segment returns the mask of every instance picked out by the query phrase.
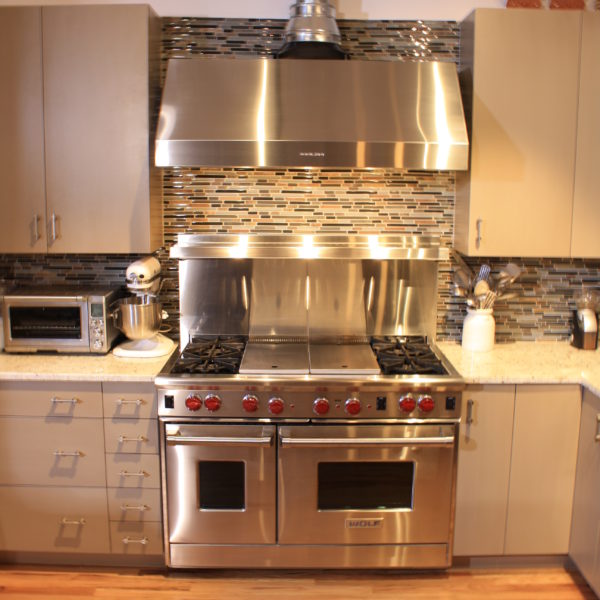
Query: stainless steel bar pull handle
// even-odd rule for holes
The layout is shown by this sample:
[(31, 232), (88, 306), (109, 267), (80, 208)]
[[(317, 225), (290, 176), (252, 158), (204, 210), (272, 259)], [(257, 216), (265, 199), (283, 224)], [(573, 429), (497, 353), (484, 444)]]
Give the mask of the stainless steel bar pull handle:
[(359, 438), (345, 439), (323, 438), (290, 438), (282, 436), (280, 439), (281, 445), (287, 447), (392, 447), (420, 446), (437, 447), (453, 447), (455, 440), (453, 436), (430, 437), (420, 438)]
[(145, 436), (141, 435), (139, 435), (135, 437), (129, 437), (122, 435), (118, 437), (119, 443), (134, 442), (138, 443), (139, 442), (147, 442), (148, 440)]
[(116, 400), (116, 404), (120, 406), (123, 405), (129, 405), (134, 404), (138, 406), (145, 404), (145, 401), (142, 399), (128, 400), (120, 398)]
[(597, 420), (596, 424), (596, 428), (595, 441), (600, 441), (600, 413), (596, 415), (596, 420)]
[(58, 397), (52, 397), (49, 401), (53, 404), (57, 404), (66, 403), (74, 405), (79, 403), (80, 401), (78, 398), (62, 399)]
[(73, 525), (82, 526), (86, 524), (86, 522), (84, 518), (76, 519), (70, 519), (66, 517), (62, 517), (60, 521), (61, 525)]
[(481, 245), (482, 237), (482, 227), (483, 219), (479, 218), (476, 221), (476, 239), (475, 241), (476, 249), (479, 249)]
[(37, 213), (33, 215), (33, 241), (34, 243), (38, 241), (41, 237), (41, 235), (39, 231), (39, 221), (40, 217)]
[(123, 470), (118, 473), (122, 477), (147, 477), (151, 476), (147, 472), (143, 471), (134, 472), (132, 473), (125, 470)]
[(474, 402), (473, 400), (468, 400), (467, 403), (467, 411), (466, 415), (465, 422), (468, 426), (474, 422), (473, 416), (473, 412)]
[(139, 544), (144, 545), (148, 544), (149, 540), (148, 538), (144, 536), (143, 538), (131, 538), (127, 536), (127, 537), (122, 538), (122, 543), (127, 545), (128, 544)]
[(83, 457), (84, 455), (81, 451), (77, 450), (73, 451), (68, 451), (56, 450), (53, 452), (54, 456), (61, 457)]
[(267, 447), (272, 445), (273, 439), (273, 435), (255, 438), (249, 437), (208, 437), (170, 435), (166, 437), (167, 441), (172, 443), (183, 444), (187, 443), (192, 444), (197, 444), (221, 446), (230, 446), (234, 445), (247, 446), (258, 446)]
[(129, 510), (142, 512), (146, 511), (150, 509), (150, 507), (144, 504), (140, 505), (132, 505), (122, 504), (120, 507), (122, 511), (127, 511)]
[(53, 212), (51, 216), (50, 225), (50, 237), (52, 242), (55, 242), (57, 238), (57, 217), (55, 213)]

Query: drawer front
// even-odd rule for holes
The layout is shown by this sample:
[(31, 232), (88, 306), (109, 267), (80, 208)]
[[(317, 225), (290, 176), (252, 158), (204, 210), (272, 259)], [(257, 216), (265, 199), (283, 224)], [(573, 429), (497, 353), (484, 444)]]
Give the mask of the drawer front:
[(159, 459), (158, 455), (145, 454), (112, 453), (114, 454), (106, 454), (106, 461), (107, 483), (108, 487), (121, 487), (131, 489), (160, 488), (160, 478)]
[(0, 415), (15, 416), (66, 417), (102, 417), (102, 392), (100, 383), (64, 382), (0, 382)]
[(104, 417), (114, 419), (126, 418), (131, 419), (151, 419), (157, 417), (156, 395), (154, 384), (134, 383), (129, 384), (121, 383), (102, 383), (103, 395)]
[(104, 428), (106, 452), (113, 453), (141, 453), (158, 454), (158, 424), (156, 420), (150, 419), (139, 420), (131, 419), (120, 419), (116, 420), (108, 419), (104, 419), (105, 423)]
[(108, 516), (106, 505), (106, 492), (104, 488), (0, 486), (0, 546), (2, 550), (11, 551), (105, 553), (110, 551)]
[(0, 484), (106, 486), (103, 434), (103, 419), (40, 418), (32, 417), (0, 417), (1, 442), (2, 452), (0, 463)]
[(160, 522), (144, 522), (140, 523), (122, 522), (114, 522), (110, 521), (111, 543), (111, 553), (133, 555), (159, 555), (163, 553), (162, 526)]
[(160, 489), (149, 489), (109, 488), (107, 491), (109, 517), (111, 521), (137, 523), (146, 521), (155, 522), (161, 521), (162, 515), (161, 516)]

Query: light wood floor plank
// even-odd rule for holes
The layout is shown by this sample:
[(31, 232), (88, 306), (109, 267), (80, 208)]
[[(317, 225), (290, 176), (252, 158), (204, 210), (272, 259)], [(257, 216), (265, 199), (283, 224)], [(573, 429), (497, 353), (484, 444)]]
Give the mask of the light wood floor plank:
[(396, 600), (401, 599), (426, 600), (571, 600), (592, 599), (597, 598), (579, 575), (560, 568), (520, 569), (453, 569), (446, 573), (428, 572), (368, 571), (354, 573), (343, 571), (174, 571), (160, 570), (26, 567), (0, 564), (0, 598), (20, 600), (222, 600), (300, 600), (316, 599), (331, 600), (364, 600), (371, 597), (380, 600)]

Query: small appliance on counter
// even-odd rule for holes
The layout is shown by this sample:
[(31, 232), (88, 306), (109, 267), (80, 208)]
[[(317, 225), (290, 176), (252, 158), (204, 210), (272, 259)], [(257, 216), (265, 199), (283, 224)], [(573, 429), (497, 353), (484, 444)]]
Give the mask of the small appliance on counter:
[(175, 346), (175, 342), (160, 333), (162, 319), (167, 317), (157, 297), (161, 287), (161, 269), (159, 261), (153, 257), (145, 257), (132, 263), (126, 270), (126, 279), (127, 289), (131, 291), (133, 295), (121, 299), (116, 303), (116, 308), (112, 314), (116, 327), (122, 331), (128, 339), (113, 350), (114, 355), (122, 357), (152, 358), (169, 355)]
[(2, 316), (5, 351), (15, 353), (31, 353), (35, 352), (58, 353), (83, 353), (104, 354), (110, 351), (120, 334), (114, 325), (111, 316), (111, 308), (124, 292), (118, 288), (95, 289), (72, 285), (66, 286), (50, 285), (42, 287), (34, 286), (14, 288), (4, 294), (2, 306)]
[(596, 292), (592, 291), (586, 291), (577, 296), (575, 300), (577, 309), (573, 311), (574, 320), (573, 327), (572, 344), (574, 347), (586, 350), (594, 350), (597, 348), (598, 334), (598, 321), (596, 312), (598, 305), (598, 296)]

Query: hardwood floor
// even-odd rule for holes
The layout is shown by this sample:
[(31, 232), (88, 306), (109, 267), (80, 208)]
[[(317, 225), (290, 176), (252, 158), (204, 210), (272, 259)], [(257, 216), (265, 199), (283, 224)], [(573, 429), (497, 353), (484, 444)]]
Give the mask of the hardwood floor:
[(283, 600), (292, 599), (363, 600), (367, 598), (382, 600), (414, 599), (467, 600), (479, 599), (494, 600), (561, 600), (590, 599), (597, 598), (579, 575), (558, 567), (531, 569), (454, 569), (444, 573), (371, 571), (353, 573), (342, 571), (187, 571), (168, 572), (166, 570), (27, 567), (0, 565), (0, 599), (11, 598), (22, 600), (81, 600), (93, 598), (109, 600), (185, 600), (189, 599), (200, 600)]

